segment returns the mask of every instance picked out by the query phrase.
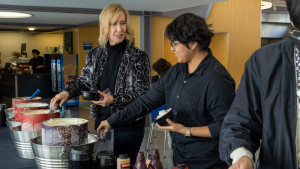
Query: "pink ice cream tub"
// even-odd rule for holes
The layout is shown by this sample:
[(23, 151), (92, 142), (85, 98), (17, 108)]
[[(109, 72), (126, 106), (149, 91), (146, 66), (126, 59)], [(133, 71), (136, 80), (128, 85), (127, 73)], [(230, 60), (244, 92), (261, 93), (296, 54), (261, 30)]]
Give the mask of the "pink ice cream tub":
[(38, 103), (32, 102), (34, 103), (24, 103), (16, 104), (15, 107), (15, 121), (20, 122), (22, 122), (22, 116), (21, 112), (23, 112), (29, 110), (43, 109), (47, 109), (49, 108), (49, 104), (45, 103)]
[(50, 109), (42, 109), (38, 110), (30, 110), (21, 112), (22, 116), (22, 121), (21, 119), (22, 125), (22, 131), (33, 132), (41, 132), (42, 130), (42, 122), (53, 118), (59, 118), (60, 116), (60, 110), (57, 110), (51, 113), (49, 113)]
[[(28, 99), (31, 97), (14, 97), (16, 98), (12, 98), (12, 104), (13, 112), (15, 113), (16, 111), (15, 106), (16, 104), (25, 103), (38, 102), (42, 102), (42, 98), (40, 97), (35, 97), (30, 100)], [(18, 117), (14, 117), (17, 118), (18, 120)]]

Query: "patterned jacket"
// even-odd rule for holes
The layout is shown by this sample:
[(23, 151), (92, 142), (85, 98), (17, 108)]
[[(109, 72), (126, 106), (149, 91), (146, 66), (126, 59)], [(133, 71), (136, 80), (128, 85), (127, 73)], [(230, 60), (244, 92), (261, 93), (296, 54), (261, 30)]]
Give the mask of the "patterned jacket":
[[(115, 87), (113, 95), (114, 100), (111, 106), (111, 112), (114, 113), (121, 110), (133, 101), (147, 92), (150, 88), (150, 62), (148, 57), (146, 53), (142, 51), (133, 45), (129, 45), (127, 41), (125, 52), (121, 61), (116, 79)], [(83, 88), (87, 88), (92, 91), (97, 91), (99, 87), (99, 79), (101, 78), (103, 70), (108, 59), (108, 53), (106, 47), (97, 47), (92, 49), (86, 56), (85, 65), (82, 70), (81, 75), (76, 81), (71, 84), (65, 89), (69, 94), (69, 99), (76, 97), (80, 95)], [(98, 109), (97, 105), (91, 103), (91, 117), (97, 117)]]

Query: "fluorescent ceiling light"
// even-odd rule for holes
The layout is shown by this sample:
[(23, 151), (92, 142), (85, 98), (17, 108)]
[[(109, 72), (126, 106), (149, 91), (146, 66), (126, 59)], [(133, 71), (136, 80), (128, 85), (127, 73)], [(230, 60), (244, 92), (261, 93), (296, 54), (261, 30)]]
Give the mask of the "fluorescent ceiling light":
[(24, 13), (10, 12), (0, 12), (0, 18), (27, 18), (33, 16), (30, 14)]
[(28, 30), (30, 31), (34, 31), (36, 29), (33, 27), (29, 27)]
[(272, 7), (272, 2), (262, 1), (261, 2), (261, 10), (268, 9)]

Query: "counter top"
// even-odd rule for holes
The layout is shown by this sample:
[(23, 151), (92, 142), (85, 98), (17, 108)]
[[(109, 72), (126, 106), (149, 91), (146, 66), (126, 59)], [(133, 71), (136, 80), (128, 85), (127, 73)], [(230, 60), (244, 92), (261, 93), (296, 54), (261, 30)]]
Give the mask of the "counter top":
[(17, 156), (17, 152), (14, 144), (9, 132), (9, 128), (7, 127), (0, 127), (0, 158), (1, 156), (0, 163), (0, 168), (3, 169), (35, 169), (37, 168), (35, 163), (34, 160), (26, 159), (21, 158)]

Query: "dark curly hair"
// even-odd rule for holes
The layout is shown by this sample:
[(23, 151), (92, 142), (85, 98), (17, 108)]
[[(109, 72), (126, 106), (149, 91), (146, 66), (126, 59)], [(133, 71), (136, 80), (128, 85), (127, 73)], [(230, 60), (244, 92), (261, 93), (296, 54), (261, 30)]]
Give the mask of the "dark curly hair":
[(153, 70), (157, 72), (160, 77), (161, 77), (172, 67), (171, 63), (166, 60), (162, 58), (159, 58), (152, 66)]
[(35, 53), (39, 55), (40, 54), (39, 50), (35, 49), (34, 50), (33, 48), (32, 53)]
[(300, 1), (298, 0), (286, 0), (287, 6), (287, 8), (289, 12), (290, 18), (293, 23), (294, 27), (298, 30), (300, 30)]
[(166, 28), (165, 32), (168, 39), (172, 41), (172, 42), (177, 40), (178, 41), (183, 44), (188, 48), (189, 48), (188, 44), (191, 42), (198, 42), (198, 43), (200, 47), (200, 51), (208, 51), (209, 45), (214, 34), (208, 27), (212, 26), (211, 25), (207, 25), (204, 19), (191, 13), (186, 13), (179, 16), (172, 21)]

